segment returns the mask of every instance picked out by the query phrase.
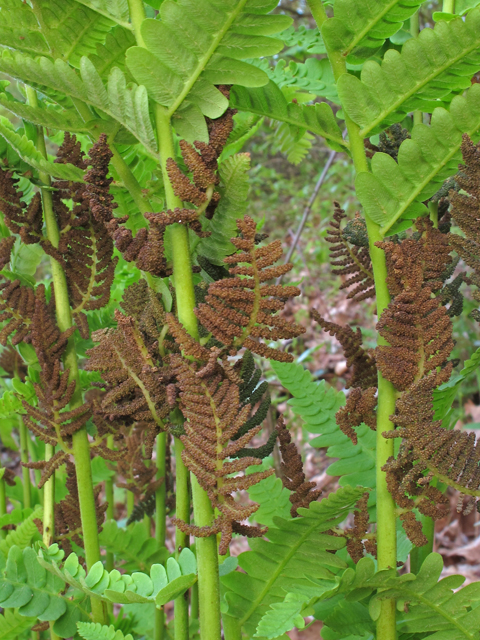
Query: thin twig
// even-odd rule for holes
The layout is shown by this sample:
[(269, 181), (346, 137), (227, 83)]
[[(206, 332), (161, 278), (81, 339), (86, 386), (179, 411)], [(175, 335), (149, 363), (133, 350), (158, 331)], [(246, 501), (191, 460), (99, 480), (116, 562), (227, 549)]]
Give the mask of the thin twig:
[[(292, 256), (297, 246), (299, 240), (311, 211), (313, 205), (326, 178), (328, 171), (334, 161), (337, 151), (331, 150), (330, 154), (308, 202), (305, 208), (295, 236), (286, 256), (285, 261), (286, 263), (290, 262)], [(276, 284), (280, 284), (283, 276), (279, 276), (277, 279)]]

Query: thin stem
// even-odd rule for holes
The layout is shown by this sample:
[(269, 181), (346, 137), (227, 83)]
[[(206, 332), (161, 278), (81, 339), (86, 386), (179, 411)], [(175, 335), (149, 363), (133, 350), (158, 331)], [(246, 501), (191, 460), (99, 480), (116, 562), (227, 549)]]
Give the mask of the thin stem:
[(126, 498), (127, 516), (130, 516), (132, 512), (135, 505), (135, 497), (132, 491), (126, 490)]
[[(190, 502), (188, 482), (188, 471), (182, 461), (181, 455), (184, 448), (183, 444), (179, 438), (175, 438), (176, 480), (176, 517), (188, 523), (190, 519)], [(188, 592), (185, 595), (181, 596), (174, 601), (174, 618), (175, 640), (188, 640), (189, 634), (188, 599)], [(175, 541), (175, 555), (177, 560), (182, 549), (189, 546), (189, 539), (187, 535), (178, 528), (176, 528)]]
[[(23, 463), (29, 463), (28, 448), (28, 431), (22, 418), (20, 415), (19, 420), (20, 447), (21, 461)], [(31, 508), (31, 489), (30, 470), (26, 467), (22, 466), (23, 492), (23, 508)]]
[[(89, 442), (86, 427), (82, 428), (72, 435), (72, 441), (77, 480), (82, 527), (87, 569), (100, 560), (100, 553), (91, 467)], [(67, 283), (64, 271), (60, 264), (52, 257), (50, 261), (53, 282), (55, 289), (55, 302), (58, 328), (61, 332), (65, 331), (73, 326)], [(69, 379), (75, 381), (76, 387), (69, 406), (72, 411), (83, 403), (79, 376), (77, 356), (73, 337), (70, 337), (63, 358), (65, 369), (69, 371)], [(51, 192), (47, 189), (42, 189), (42, 197), (44, 216), (48, 239), (54, 246), (58, 247), (60, 235), (56, 217), (53, 208)], [(91, 598), (93, 620), (102, 624), (106, 622), (104, 607), (100, 600)], [(38, 126), (37, 149), (47, 159), (46, 147), (43, 128)], [(38, 107), (38, 101), (36, 91), (27, 85), (26, 90), (29, 104)], [(50, 175), (39, 173), (40, 180), (47, 186), (51, 185)], [(45, 495), (45, 504), (47, 499)]]
[[(43, 489), (38, 489), (39, 484), (41, 479), (41, 471), (36, 469), (34, 472), (35, 484), (37, 488), (38, 493), (41, 506), (43, 506)], [(34, 444), (31, 438), (27, 438), (27, 444), (29, 456), (32, 462), (37, 462), (38, 460), (34, 446)]]
[(442, 12), (447, 13), (454, 14), (455, 12), (455, 0), (443, 0)]
[[(0, 479), (0, 518), (7, 513), (6, 496), (6, 486), (5, 481), (2, 476)], [(7, 535), (5, 530), (0, 528), (0, 539), (5, 539), (6, 535)]]
[[(377, 531), (378, 571), (396, 567), (396, 524), (395, 505), (386, 483), (386, 477), (382, 469), (389, 457), (394, 455), (393, 439), (385, 439), (382, 434), (387, 431), (393, 430), (394, 426), (389, 418), (395, 411), (395, 390), (392, 384), (386, 380), (378, 373), (378, 398), (376, 444)], [(375, 284), (377, 307), (378, 318), (391, 300), (386, 281), (387, 272), (384, 252), (374, 245), (382, 239), (379, 225), (366, 216), (366, 222), (369, 239), (369, 246)], [(345, 122), (349, 136), (351, 153), (356, 172), (369, 170), (363, 140), (360, 135), (359, 127), (345, 114)], [(394, 600), (383, 600), (381, 604), (381, 611), (377, 624), (377, 640), (396, 640), (396, 609)], [(327, 48), (327, 52), (336, 82), (341, 75), (347, 72), (345, 59), (341, 52), (331, 51)], [(313, 15), (320, 30), (327, 17), (321, 0), (307, 0)], [(379, 335), (377, 344), (388, 344)]]
[(162, 431), (157, 437), (156, 455), (157, 473), (157, 479), (165, 479), (156, 492), (156, 503), (155, 526), (155, 537), (158, 543), (163, 546), (165, 545), (166, 527), (166, 454), (167, 434)]
[[(108, 478), (105, 482), (105, 498), (108, 504), (107, 508), (106, 515), (107, 520), (112, 520), (115, 518), (114, 495), (114, 480), (113, 476)], [(107, 552), (106, 557), (106, 568), (110, 573), (114, 568), (114, 556), (113, 552)], [(107, 444), (109, 448), (113, 448), (113, 436), (109, 435), (107, 439)], [(113, 612), (113, 606), (112, 609)]]
[[(44, 485), (43, 539), (44, 544), (48, 547), (53, 543), (55, 534), (54, 508), (55, 506), (55, 474), (52, 474)], [(49, 461), (53, 456), (55, 452), (53, 445), (47, 444), (45, 446), (45, 461)]]
[[(419, 20), (419, 11), (417, 11), (410, 17), (410, 33), (414, 39), (415, 38), (418, 37), (420, 29)], [(423, 122), (423, 115), (421, 111), (417, 110), (413, 112), (413, 125), (420, 124)]]

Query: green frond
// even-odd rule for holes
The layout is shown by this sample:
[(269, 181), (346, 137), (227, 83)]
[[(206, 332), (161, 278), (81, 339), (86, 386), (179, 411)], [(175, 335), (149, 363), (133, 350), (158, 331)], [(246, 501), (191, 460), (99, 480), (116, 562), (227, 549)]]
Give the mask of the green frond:
[(116, 630), (113, 625), (108, 626), (97, 623), (78, 622), (77, 624), (78, 634), (85, 640), (134, 640), (131, 634), (124, 635), (121, 630)]
[(286, 59), (280, 59), (273, 68), (264, 60), (260, 61), (259, 66), (266, 71), (266, 72), (279, 88), (288, 87), (299, 92), (308, 92), (315, 96), (320, 96), (325, 98), (332, 102), (339, 104), (339, 100), (332, 69), (328, 58), (318, 59), (313, 57), (307, 59), (304, 64), (291, 60), (287, 66)]
[(331, 108), (327, 103), (317, 103), (313, 105), (302, 105), (292, 102), (288, 102), (280, 89), (272, 80), (265, 87), (248, 89), (236, 85), (231, 91), (231, 104), (235, 108), (286, 123), (294, 127), (300, 128), (323, 137), (331, 148), (342, 152), (347, 145), (343, 139), (342, 134)]
[(34, 124), (53, 129), (72, 132), (87, 132), (91, 129), (91, 125), (86, 125), (84, 121), (74, 112), (65, 110), (60, 111), (50, 106), (40, 107), (34, 107), (15, 99), (9, 94), (3, 91), (0, 95), (0, 104), (16, 116)]
[(137, 523), (130, 525), (125, 529), (119, 527), (115, 521), (109, 520), (104, 525), (99, 537), (101, 546), (123, 560), (122, 569), (127, 570), (147, 570), (155, 563), (164, 562), (166, 558), (166, 550), (147, 534), (145, 527), (142, 523)]
[(360, 136), (367, 137), (395, 122), (402, 120), (405, 114), (414, 110), (430, 113), (437, 107), (449, 102), (455, 94), (461, 93), (471, 85), (471, 78), (480, 68), (480, 9), (473, 9), (464, 19), (460, 17), (449, 22), (441, 21), (436, 24), (434, 29), (424, 28), (418, 36), (407, 41), (400, 52), (390, 48), (386, 53), (381, 65), (371, 59), (363, 65), (360, 79), (351, 74), (343, 74), (338, 81), (338, 92), (345, 112), (361, 127)]
[(6, 609), (0, 617), (0, 637), (4, 640), (17, 640), (24, 632), (29, 630), (35, 623), (37, 619), (23, 616), (17, 612), (19, 610), (10, 610)]
[(167, 559), (166, 566), (154, 563), (150, 568), (149, 575), (138, 571), (131, 574), (122, 574), (116, 569), (109, 572), (105, 570), (101, 561), (94, 563), (87, 575), (75, 552), (71, 553), (61, 567), (58, 561), (57, 552), (54, 544), (53, 558), (49, 550), (40, 550), (38, 560), (41, 566), (59, 579), (90, 596), (96, 597), (104, 601), (122, 604), (143, 603), (154, 603), (159, 607), (185, 593), (197, 580), (196, 560), (192, 551), (187, 548), (183, 549), (177, 561), (172, 557)]
[(20, 550), (26, 549), (36, 534), (38, 534), (38, 530), (34, 520), (42, 518), (43, 512), (43, 508), (37, 508), (14, 529), (8, 532), (6, 538), (0, 541), (0, 554), (7, 558), (10, 550), (14, 546)]
[(50, 48), (41, 30), (36, 17), (30, 5), (19, 0), (0, 0), (0, 45), (19, 50), (36, 56), (41, 55), (50, 55)]
[(223, 260), (226, 256), (232, 254), (236, 249), (229, 240), (237, 234), (236, 220), (243, 217), (246, 210), (249, 187), (248, 178), (248, 172), (250, 168), (250, 158), (249, 154), (242, 153), (231, 156), (221, 163), (219, 167), (219, 174), (221, 182), (220, 187), (221, 198), (215, 212), (214, 220), (205, 222), (205, 230), (211, 232), (210, 236), (201, 240), (197, 249), (197, 254), (205, 256), (212, 264), (223, 265)]
[[(375, 433), (365, 425), (356, 428), (358, 442), (355, 446), (336, 424), (335, 415), (345, 401), (345, 395), (328, 386), (325, 381), (315, 382), (310, 372), (300, 364), (271, 362), (270, 363), (280, 381), (293, 397), (288, 402), (295, 414), (301, 417), (308, 432), (318, 436), (309, 443), (316, 447), (327, 447), (327, 457), (338, 459), (327, 468), (328, 475), (341, 476), (339, 482), (340, 486), (361, 486), (374, 489), (376, 485), (375, 469), (376, 443)], [(371, 492), (370, 504), (375, 503), (375, 492)]]
[[(65, 588), (65, 581), (47, 572), (38, 561), (36, 552), (30, 546), (22, 550), (17, 546), (12, 546), (9, 551), (4, 570), (0, 573), (0, 605), (3, 609), (18, 608), (18, 614), (30, 620), (32, 617), (41, 621), (54, 622), (53, 629), (56, 634), (62, 638), (67, 638), (76, 634), (76, 622), (84, 617), (76, 601), (67, 596), (61, 595)], [(59, 546), (53, 545), (58, 550)]]
[(275, 142), (278, 146), (280, 151), (287, 157), (288, 162), (297, 165), (306, 157), (312, 146), (313, 136), (306, 131), (293, 128), (288, 123), (280, 123), (275, 133)]
[(360, 63), (374, 54), (384, 43), (386, 39), (394, 35), (403, 26), (403, 22), (412, 16), (423, 2), (419, 0), (335, 0), (334, 11), (334, 17), (326, 21), (322, 27), (322, 35), (331, 50), (341, 52), (343, 56), (348, 56), (347, 60), (354, 64)]
[(309, 586), (311, 577), (317, 580), (333, 580), (335, 575), (346, 564), (338, 556), (327, 551), (343, 548), (345, 540), (324, 533), (343, 520), (362, 494), (363, 490), (344, 487), (319, 502), (313, 502), (308, 509), (299, 508), (300, 517), (288, 520), (274, 518), (274, 527), (270, 528), (266, 536), (269, 541), (258, 538), (249, 541), (251, 550), (240, 554), (238, 558), (239, 566), (245, 573), (234, 571), (221, 578), (229, 608), (227, 614), (235, 618), (250, 638), (255, 633), (258, 623), (269, 606), (275, 603), (282, 602), (287, 592), (295, 585), (300, 589)]
[(0, 116), (0, 134), (6, 141), (18, 154), (21, 159), (38, 171), (46, 173), (57, 178), (79, 182), (83, 181), (83, 171), (75, 166), (68, 163), (64, 164), (56, 164), (45, 159), (41, 153), (36, 148), (33, 142), (24, 135), (21, 136), (14, 131), (9, 121)]
[(145, 19), (141, 26), (141, 34), (145, 47), (131, 47), (127, 53), (127, 66), (137, 82), (145, 86), (150, 97), (159, 104), (167, 108), (168, 115), (172, 116), (183, 106), (188, 106), (190, 113), (211, 118), (218, 118), (228, 106), (228, 101), (215, 85), (228, 84), (257, 87), (267, 84), (268, 78), (265, 73), (245, 60), (278, 53), (283, 47), (283, 41), (270, 37), (291, 25), (291, 19), (283, 15), (264, 15), (275, 6), (271, 3), (260, 4), (254, 0), (231, 0), (220, 2), (216, 0), (165, 0), (160, 7), (160, 19)]
[[(258, 509), (250, 518), (259, 524), (270, 527), (275, 527), (274, 519), (276, 516), (286, 520), (291, 519), (290, 510), (292, 505), (289, 500), (290, 491), (283, 486), (282, 480), (274, 475), (271, 475), (252, 486), (247, 490), (251, 501), (260, 505)], [(251, 467), (252, 472), (262, 470), (267, 467), (264, 460), (262, 467)]]
[(129, 15), (128, 0), (74, 0), (79, 4), (83, 5), (108, 19), (113, 21), (127, 29), (134, 30), (129, 20), (130, 16)]
[[(125, 74), (117, 67), (112, 68), (106, 86), (90, 58), (83, 57), (80, 63), (80, 74), (66, 63), (60, 60), (53, 62), (45, 58), (33, 59), (26, 55), (5, 50), (0, 58), (0, 70), (21, 81), (36, 87), (56, 101), (58, 94), (64, 94), (73, 99), (78, 99), (102, 111), (122, 125), (145, 146), (148, 153), (155, 157), (157, 152), (157, 146), (150, 117), (147, 93), (145, 87), (127, 82)], [(113, 121), (102, 121), (102, 130), (107, 133), (118, 128)]]
[(427, 212), (424, 201), (430, 198), (447, 178), (456, 173), (461, 157), (460, 147), (462, 140), (462, 134), (466, 133), (473, 138), (478, 138), (480, 127), (480, 87), (474, 84), (464, 96), (456, 96), (452, 101), (449, 111), (439, 107), (433, 111), (430, 125), (418, 124), (412, 130), (411, 138), (404, 141), (400, 147), (398, 155), (398, 163), (385, 153), (376, 153), (372, 160), (372, 173), (360, 172), (356, 179), (357, 194), (366, 214), (373, 220), (381, 225), (383, 233), (389, 235), (402, 229), (394, 223), (402, 219), (410, 226), (411, 220)]

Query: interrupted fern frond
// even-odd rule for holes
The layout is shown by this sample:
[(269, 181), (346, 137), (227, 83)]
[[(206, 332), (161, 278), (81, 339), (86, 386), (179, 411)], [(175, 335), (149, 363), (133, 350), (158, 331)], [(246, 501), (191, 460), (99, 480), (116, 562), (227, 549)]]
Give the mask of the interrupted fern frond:
[(18, 190), (17, 185), (20, 178), (14, 178), (12, 171), (3, 170), (0, 166), (0, 210), (3, 214), (6, 226), (14, 233), (19, 234), (22, 240), (26, 244), (38, 243), (42, 239), (43, 213), (40, 191), (35, 194), (28, 205), (22, 200), (23, 192)]
[(330, 260), (332, 267), (332, 273), (349, 277), (341, 284), (340, 289), (349, 289), (347, 298), (359, 301), (364, 300), (375, 295), (372, 267), (368, 246), (368, 238), (366, 232), (365, 222), (357, 215), (342, 232), (341, 225), (346, 216), (344, 210), (340, 208), (340, 204), (334, 201), (335, 211), (325, 240), (330, 244)]
[(275, 313), (284, 308), (285, 302), (289, 297), (300, 294), (297, 287), (264, 283), (287, 272), (292, 268), (291, 264), (272, 266), (282, 255), (281, 241), (275, 241), (265, 246), (257, 248), (255, 242), (256, 224), (248, 215), (242, 220), (238, 220), (237, 225), (243, 237), (230, 239), (239, 252), (225, 258), (224, 262), (232, 266), (229, 270), (231, 277), (211, 283), (204, 303), (199, 304), (195, 311), (200, 323), (234, 355), (242, 346), (262, 356), (279, 361), (291, 362), (293, 358), (290, 354), (268, 346), (260, 340), (274, 340), (297, 337), (305, 331), (304, 327), (286, 321)]
[(377, 419), (374, 410), (377, 404), (376, 393), (377, 389), (373, 387), (364, 390), (359, 387), (352, 388), (347, 398), (346, 405), (339, 410), (336, 414), (336, 422), (342, 432), (350, 438), (353, 444), (357, 444), (358, 439), (354, 428), (364, 423), (373, 430), (376, 430), (376, 425)]
[(291, 436), (282, 417), (277, 420), (276, 429), (280, 444), (280, 450), (282, 457), (282, 480), (284, 487), (291, 491), (289, 498), (292, 505), (290, 513), (294, 518), (299, 516), (298, 511), (298, 507), (307, 508), (310, 503), (317, 500), (323, 491), (316, 489), (316, 482), (306, 482), (302, 459), (295, 444), (291, 442)]
[(218, 364), (209, 374), (202, 373), (199, 365), (174, 353), (170, 358), (170, 364), (180, 390), (180, 406), (186, 419), (184, 426), (185, 432), (181, 439), (185, 447), (181, 457), (188, 469), (194, 474), (219, 514), (210, 526), (197, 527), (176, 519), (174, 524), (182, 530), (199, 538), (217, 533), (222, 533), (219, 551), (220, 555), (226, 554), (233, 532), (254, 538), (263, 535), (265, 530), (241, 523), (257, 511), (259, 504), (243, 505), (235, 500), (231, 493), (247, 488), (274, 473), (273, 469), (253, 473), (249, 475), (237, 475), (252, 465), (261, 464), (257, 457), (245, 457), (235, 460), (229, 460), (253, 438), (261, 429), (260, 425), (251, 429), (236, 441), (231, 440), (248, 418), (250, 406), (246, 405), (241, 409), (238, 383), (231, 380), (228, 363)]

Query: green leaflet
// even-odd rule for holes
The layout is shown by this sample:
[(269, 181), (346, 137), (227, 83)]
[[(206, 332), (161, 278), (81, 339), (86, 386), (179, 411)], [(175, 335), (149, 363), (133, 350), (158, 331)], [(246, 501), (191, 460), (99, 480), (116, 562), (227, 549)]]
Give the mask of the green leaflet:
[(113, 625), (108, 626), (97, 623), (78, 622), (77, 624), (78, 634), (85, 640), (134, 640), (131, 634), (124, 635), (121, 630), (116, 630)]
[[(369, 601), (370, 614), (374, 621), (378, 618), (380, 600), (393, 598), (398, 600), (397, 627), (403, 633), (422, 633), (424, 640), (472, 640), (478, 638), (478, 631), (480, 620), (480, 583), (473, 583), (459, 589), (466, 579), (461, 575), (453, 575), (439, 580), (443, 567), (443, 562), (440, 554), (432, 553), (425, 560), (417, 576), (410, 574), (399, 576), (392, 570), (375, 573), (374, 562), (370, 559), (361, 559), (357, 566), (356, 575), (351, 584), (351, 592), (346, 596), (349, 601), (363, 600), (370, 591), (378, 590), (376, 596)], [(351, 578), (351, 570), (347, 570), (343, 580)], [(408, 605), (406, 612), (404, 606), (407, 601)]]
[(254, 637), (264, 638), (268, 640), (277, 638), (284, 633), (289, 631), (296, 627), (300, 629), (305, 628), (305, 623), (301, 612), (303, 611), (305, 603), (308, 601), (308, 597), (298, 594), (288, 593), (283, 602), (272, 604), (267, 612), (261, 620), (258, 626)]
[[(251, 486), (248, 490), (249, 498), (260, 505), (258, 509), (253, 515), (251, 519), (260, 524), (270, 527), (275, 527), (274, 517), (279, 517), (283, 520), (287, 520), (291, 519), (290, 511), (291, 505), (289, 499), (290, 491), (283, 486), (282, 480), (274, 475), (272, 475)], [(264, 461), (262, 467), (251, 467), (252, 472), (268, 467)]]
[(376, 52), (384, 43), (386, 39), (393, 35), (403, 26), (403, 22), (415, 13), (422, 2), (418, 0), (335, 0), (334, 11), (334, 17), (326, 21), (322, 27), (322, 35), (331, 50), (341, 51), (343, 55), (349, 54), (347, 60), (355, 64), (362, 62)]
[(107, 79), (109, 74), (113, 67), (117, 67), (123, 72), (125, 72), (125, 59), (126, 51), (136, 43), (134, 34), (129, 30), (118, 25), (107, 34), (104, 43), (97, 43), (96, 48), (96, 53), (89, 55), (89, 58), (95, 66), (102, 78)]
[(10, 531), (4, 540), (0, 540), (0, 556), (7, 557), (11, 548), (15, 546), (17, 548), (21, 550), (26, 548), (31, 542), (35, 535), (38, 534), (38, 530), (34, 520), (37, 519), (41, 519), (43, 515), (43, 508), (37, 508), (16, 527), (16, 529)]
[(2, 18), (8, 26), (0, 28), (0, 44), (34, 55), (45, 55), (52, 58), (61, 58), (70, 62), (74, 66), (78, 66), (81, 56), (95, 53), (97, 43), (103, 43), (114, 23), (109, 19), (72, 0), (33, 0), (33, 9), (20, 0), (3, 0), (0, 5), (2, 9)]
[(324, 532), (342, 521), (362, 494), (363, 490), (344, 487), (319, 502), (313, 502), (308, 509), (298, 509), (301, 517), (289, 520), (274, 518), (275, 527), (270, 528), (266, 536), (270, 540), (256, 539), (250, 540), (251, 551), (240, 554), (238, 558), (239, 565), (246, 573), (232, 572), (221, 578), (229, 608), (227, 613), (235, 618), (250, 637), (254, 634), (258, 624), (269, 605), (283, 601), (285, 594), (295, 584), (299, 590), (311, 587), (310, 575), (318, 580), (333, 580), (336, 572), (346, 564), (338, 556), (326, 551), (344, 547), (344, 539), (329, 536)]
[(41, 153), (37, 151), (33, 142), (24, 135), (21, 136), (12, 129), (10, 123), (4, 118), (0, 116), (0, 134), (13, 149), (17, 152), (21, 159), (37, 170), (48, 174), (57, 178), (79, 182), (83, 182), (83, 171), (75, 166), (68, 163), (64, 164), (58, 164), (45, 160)]
[(292, 102), (288, 103), (282, 92), (272, 80), (265, 87), (249, 89), (237, 86), (232, 89), (231, 96), (231, 104), (235, 108), (279, 121), (324, 137), (329, 146), (333, 149), (343, 151), (347, 145), (344, 141), (331, 107), (325, 103), (318, 103), (314, 105), (300, 105)]
[(96, 597), (105, 601), (123, 604), (140, 603), (154, 603), (159, 607), (183, 594), (197, 581), (195, 556), (190, 549), (186, 548), (181, 551), (178, 561), (171, 557), (166, 561), (166, 567), (160, 564), (153, 564), (150, 569), (150, 575), (140, 572), (135, 572), (131, 574), (122, 574), (116, 569), (109, 572), (105, 570), (101, 561), (96, 562), (87, 574), (79, 562), (77, 554), (71, 553), (61, 568), (58, 563), (59, 559), (57, 546), (53, 545), (49, 549), (44, 551), (40, 550), (38, 561), (45, 569), (61, 580), (90, 596)]
[(470, 79), (480, 68), (480, 9), (474, 9), (464, 18), (458, 18), (449, 22), (441, 21), (436, 24), (434, 29), (423, 29), (418, 37), (407, 40), (400, 53), (392, 48), (387, 51), (381, 65), (374, 61), (367, 61), (362, 68), (361, 80), (350, 74), (344, 74), (339, 78), (337, 86), (342, 105), (346, 112), (361, 128), (360, 135), (367, 137), (392, 123), (402, 120), (405, 114), (416, 109), (429, 113), (442, 101), (449, 102), (456, 93), (461, 93), (470, 86)]
[(160, 19), (145, 19), (141, 26), (141, 34), (145, 47), (131, 47), (127, 53), (127, 65), (135, 80), (145, 86), (150, 97), (158, 103), (168, 108), (168, 115), (173, 116), (185, 101), (196, 106), (205, 117), (218, 118), (228, 106), (228, 101), (215, 86), (221, 84), (236, 84), (256, 87), (264, 85), (269, 80), (264, 72), (242, 60), (276, 54), (283, 48), (283, 42), (269, 36), (283, 30), (291, 24), (291, 19), (282, 15), (264, 15), (270, 8), (268, 4), (260, 5), (253, 0), (231, 0), (224, 2), (217, 0), (165, 0), (160, 7)]
[(226, 256), (232, 254), (236, 249), (229, 240), (236, 235), (236, 219), (243, 217), (246, 210), (249, 187), (248, 178), (248, 171), (250, 167), (250, 154), (241, 153), (229, 157), (219, 165), (219, 173), (221, 184), (220, 191), (221, 197), (215, 213), (215, 220), (205, 222), (205, 230), (211, 232), (210, 236), (201, 240), (197, 249), (198, 254), (207, 257), (210, 262), (219, 265), (223, 265), (223, 260)]
[(398, 154), (398, 163), (386, 154), (380, 153), (375, 154), (372, 160), (372, 173), (363, 172), (357, 173), (356, 188), (358, 197), (367, 215), (382, 227), (382, 233), (389, 235), (399, 229), (392, 226), (400, 219), (411, 219), (426, 213), (426, 208), (422, 203), (433, 195), (440, 187), (444, 180), (456, 172), (458, 164), (461, 160), (460, 146), (462, 141), (462, 133), (466, 133), (475, 139), (480, 128), (480, 87), (473, 85), (464, 96), (457, 96), (452, 100), (449, 111), (443, 108), (436, 108), (433, 112), (430, 126), (419, 124), (413, 128), (411, 139), (403, 141)]
[(14, 545), (9, 551), (6, 566), (2, 572), (0, 580), (0, 606), (5, 609), (12, 608), (18, 608), (18, 614), (29, 619), (33, 617), (41, 621), (54, 622), (53, 631), (63, 639), (74, 635), (76, 631), (76, 622), (82, 618), (82, 614), (74, 600), (59, 595), (65, 588), (65, 581), (49, 573), (39, 564), (36, 553), (32, 548), (28, 547), (23, 550)]
[(134, 29), (129, 21), (129, 15), (128, 0), (76, 0), (77, 3), (89, 8), (101, 15), (132, 31)]
[(51, 107), (42, 108), (38, 107), (33, 107), (27, 104), (14, 99), (8, 94), (4, 93), (0, 93), (0, 104), (17, 116), (37, 125), (54, 129), (72, 132), (87, 132), (91, 129), (76, 114), (65, 110), (61, 112)]
[(4, 640), (17, 640), (26, 631), (30, 629), (35, 624), (36, 620), (35, 618), (30, 618), (20, 615), (17, 610), (10, 610), (6, 609), (0, 617), (0, 637)]
[(115, 521), (109, 520), (104, 525), (99, 537), (101, 546), (105, 547), (106, 550), (113, 553), (125, 562), (120, 567), (125, 570), (145, 570), (150, 568), (153, 563), (164, 562), (166, 558), (166, 552), (165, 548), (159, 545), (154, 538), (149, 537), (143, 523), (137, 523), (130, 525), (125, 529), (119, 527)]
[[(21, 81), (35, 86), (58, 102), (58, 94), (63, 94), (86, 103), (104, 112), (123, 126), (143, 144), (148, 153), (156, 157), (157, 147), (149, 112), (148, 98), (146, 89), (133, 83), (128, 83), (124, 73), (116, 66), (110, 71), (106, 87), (92, 61), (85, 57), (80, 62), (80, 74), (63, 61), (57, 59), (54, 63), (46, 58), (33, 59), (26, 55), (5, 50), (0, 58), (0, 70)], [(100, 130), (106, 132), (117, 130), (118, 125), (112, 121), (102, 120)]]
[(445, 383), (433, 391), (433, 404), (435, 412), (434, 420), (444, 420), (449, 416), (453, 402), (463, 381), (477, 369), (480, 365), (480, 347), (472, 354), (471, 358), (465, 361), (463, 369), (458, 374), (454, 375)]

